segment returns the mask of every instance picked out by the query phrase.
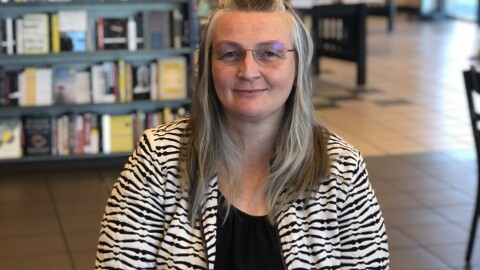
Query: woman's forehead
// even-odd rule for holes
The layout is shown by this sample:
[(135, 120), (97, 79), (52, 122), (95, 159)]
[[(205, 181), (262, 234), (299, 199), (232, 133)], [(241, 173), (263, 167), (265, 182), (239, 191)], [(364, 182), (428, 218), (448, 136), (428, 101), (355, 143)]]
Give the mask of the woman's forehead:
[(246, 43), (262, 41), (275, 41), (288, 42), (291, 38), (291, 31), (292, 29), (287, 18), (288, 14), (284, 11), (266, 12), (249, 12), (227, 11), (219, 14), (215, 21), (213, 27), (213, 42), (220, 42), (224, 40)]

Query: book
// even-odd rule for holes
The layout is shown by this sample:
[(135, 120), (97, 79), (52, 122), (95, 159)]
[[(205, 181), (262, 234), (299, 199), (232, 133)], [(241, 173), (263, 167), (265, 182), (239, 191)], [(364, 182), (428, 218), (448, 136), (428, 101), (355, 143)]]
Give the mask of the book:
[(131, 114), (121, 115), (102, 115), (102, 150), (104, 154), (119, 153), (125, 153), (133, 151), (134, 138), (133, 117)]
[(121, 59), (119, 59), (116, 67), (118, 71), (118, 75), (117, 79), (118, 85), (118, 102), (123, 103), (127, 102), (127, 97), (126, 78), (126, 65), (125, 60)]
[(98, 64), (96, 65), (91, 66), (91, 81), (92, 95), (92, 99), (93, 103), (104, 103), (104, 95), (105, 97), (107, 91), (106, 86), (106, 80), (103, 65)]
[(6, 102), (6, 106), (15, 106), (19, 105), (19, 86), (18, 84), (19, 72), (13, 71), (6, 71), (5, 74), (4, 80), (5, 88)]
[(14, 22), (12, 18), (10, 17), (9, 17), (5, 19), (5, 46), (6, 50), (5, 50), (8, 55), (10, 55), (14, 54), (15, 50), (15, 37)]
[(55, 119), (56, 124), (55, 125), (55, 138), (54, 142), (56, 151), (57, 154), (61, 156), (69, 155), (71, 153), (70, 150), (70, 140), (71, 136), (70, 127), (70, 116), (67, 114), (65, 114)]
[(25, 142), (24, 147), (24, 151), (25, 155), (50, 155), (52, 152), (52, 129), (51, 120), (49, 116), (35, 116), (31, 115), (24, 118), (24, 138)]
[(91, 103), (91, 91), (92, 93), (91, 87), (90, 80), (91, 82), (90, 76), (90, 72), (88, 71), (78, 71), (75, 73), (74, 84), (74, 88), (75, 94), (74, 103), (77, 104), (86, 104)]
[(144, 22), (142, 13), (137, 13), (134, 18), (135, 22), (136, 30), (136, 45), (137, 49), (144, 49), (145, 40), (144, 35), (144, 28), (143, 24)]
[(83, 138), (84, 136), (84, 145), (83, 152), (86, 154), (98, 154), (100, 149), (99, 146), (100, 139), (99, 136), (98, 116), (93, 113), (86, 113), (83, 115), (84, 125), (84, 130), (83, 128), (84, 133)]
[(53, 89), (52, 84), (53, 74), (51, 68), (37, 68), (36, 73), (36, 87), (35, 106), (48, 106), (53, 105)]
[(137, 28), (136, 23), (137, 25), (136, 19), (135, 21), (133, 17), (129, 17), (127, 21), (127, 34), (128, 50), (132, 51), (136, 51), (137, 49)]
[(103, 36), (101, 37), (103, 45), (103, 49), (107, 50), (112, 49), (127, 49), (128, 45), (127, 27), (127, 23), (128, 19), (124, 18), (103, 18)]
[(182, 56), (177, 57), (158, 59), (158, 100), (170, 100), (187, 99), (187, 89), (186, 58)]
[(157, 62), (152, 62), (149, 64), (150, 78), (150, 99), (154, 101), (157, 100), (158, 100), (158, 67)]
[(74, 68), (62, 67), (53, 67), (53, 80), (52, 78), (53, 85), (53, 90), (54, 100), (56, 104), (76, 104), (75, 91), (75, 83), (76, 71)]
[(144, 65), (140, 65), (132, 68), (132, 73), (133, 95), (133, 99), (136, 100), (146, 100), (150, 99), (150, 75), (149, 66), (145, 64)]
[(73, 11), (58, 11), (58, 29), (60, 37), (60, 51), (86, 52), (86, 44), (88, 24), (87, 16), (87, 12), (84, 10), (77, 10)]
[(97, 43), (97, 50), (104, 50), (104, 21), (103, 17), (98, 17), (96, 21), (96, 25)]
[(21, 140), (22, 132), (22, 123), (20, 119), (14, 118), (6, 118), (4, 119), (0, 119), (0, 159), (18, 158), (22, 157), (23, 153), (22, 148), (22, 138)]
[(148, 36), (149, 48), (155, 49), (164, 48), (170, 48), (171, 44), (170, 21), (171, 23), (170, 15), (170, 11), (159, 10), (157, 11), (148, 11), (143, 15), (147, 16), (147, 30), (144, 35)]
[(184, 18), (182, 12), (177, 8), (172, 11), (172, 42), (173, 48), (179, 49), (180, 48), (184, 45), (183, 43), (184, 27)]
[(23, 31), (23, 19), (21, 18), (19, 18), (15, 20), (15, 34), (16, 40), (15, 44), (16, 54), (19, 55), (23, 54)]
[(1, 66), (0, 68), (0, 107), (8, 105), (7, 104), (8, 94), (7, 95), (6, 84), (6, 75), (5, 71)]
[(145, 131), (146, 125), (146, 115), (144, 112), (140, 111), (136, 111), (134, 117), (134, 145), (137, 146), (144, 131)]
[(60, 34), (59, 30), (58, 13), (55, 13), (50, 16), (51, 21), (51, 47), (52, 45), (51, 51), (54, 53), (59, 53), (60, 51)]
[(42, 13), (38, 13), (36, 14), (25, 14), (23, 17), (23, 27), (22, 31), (23, 35), (22, 42), (23, 40), (23, 54), (48, 54), (50, 49), (49, 18), (48, 14)]
[(106, 86), (105, 89), (106, 91), (104, 95), (104, 102), (108, 102), (112, 103), (117, 101), (118, 87), (118, 83), (116, 73), (116, 65), (114, 62), (110, 61), (105, 61), (107, 62), (103, 62), (103, 68), (105, 79)]
[(133, 100), (133, 78), (132, 80), (133, 72), (133, 68), (131, 63), (126, 62), (125, 65), (125, 78), (126, 98), (125, 102), (132, 102)]
[(20, 89), (20, 99), (19, 101), (21, 106), (36, 106), (36, 99), (37, 95), (36, 91), (37, 85), (36, 87), (37, 68), (32, 67), (28, 67), (24, 69), (24, 75), (22, 78), (22, 86), (25, 86)]
[(4, 20), (0, 19), (0, 54), (2, 54), (6, 53), (5, 46), (6, 40), (5, 42), (6, 34), (5, 24)]

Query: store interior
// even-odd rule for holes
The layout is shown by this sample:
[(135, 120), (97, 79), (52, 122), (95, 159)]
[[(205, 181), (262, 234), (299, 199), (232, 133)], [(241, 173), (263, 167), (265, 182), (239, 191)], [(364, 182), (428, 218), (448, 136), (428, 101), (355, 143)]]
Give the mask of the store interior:
[[(395, 19), (395, 30), (389, 33), (386, 28), (386, 18), (373, 16), (367, 19), (367, 79), (365, 85), (357, 86), (355, 64), (335, 59), (321, 58), (321, 73), (313, 77), (314, 93), (313, 99), (318, 120), (333, 132), (342, 137), (361, 152), (365, 159), (371, 182), (385, 218), (390, 250), (390, 270), (453, 270), (480, 269), (480, 227), (477, 233), (470, 269), (465, 266), (465, 256), (478, 183), (475, 147), (470, 122), (462, 72), (479, 63), (480, 30), (475, 18), (446, 17), (430, 19), (399, 9)], [(0, 269), (51, 269), (74, 270), (93, 269), (102, 214), (113, 185), (123, 167), (110, 167), (106, 168), (38, 171), (19, 171), (0, 174)]]

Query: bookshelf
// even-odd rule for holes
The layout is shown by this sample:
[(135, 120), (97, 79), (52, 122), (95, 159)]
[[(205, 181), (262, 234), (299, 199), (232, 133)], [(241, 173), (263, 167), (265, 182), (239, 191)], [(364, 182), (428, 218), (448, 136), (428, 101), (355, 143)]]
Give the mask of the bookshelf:
[[(91, 113), (98, 117), (98, 130), (102, 130), (101, 119), (103, 115), (111, 115), (134, 114), (140, 112), (147, 114), (156, 114), (168, 109), (173, 111), (189, 107), (193, 90), (194, 56), (198, 40), (198, 21), (192, 0), (141, 0), (129, 1), (109, 0), (105, 1), (79, 0), (49, 2), (31, 1), (19, 2), (12, 0), (0, 3), (0, 53), (0, 98), (4, 95), (9, 95), (5, 91), (6, 80), (6, 73), (20, 74), (28, 68), (41, 69), (70, 68), (75, 70), (89, 72), (90, 92), (94, 87), (93, 66), (112, 61), (116, 65), (122, 60), (130, 66), (130, 77), (135, 76), (135, 68), (142, 65), (152, 68), (152, 63), (160, 65), (160, 59), (185, 58), (186, 66), (183, 78), (186, 82), (186, 98), (170, 100), (161, 99), (161, 95), (150, 93), (150, 98), (135, 99), (134, 94), (130, 93), (131, 97), (127, 101), (117, 99), (112, 102), (99, 102), (92, 99), (87, 103), (78, 103), (62, 104), (54, 100), (51, 104), (41, 105), (0, 103), (0, 133), (2, 133), (1, 119), (18, 119), (24, 123), (24, 118), (37, 115), (50, 117), (53, 123), (63, 115), (80, 115), (86, 113)], [(89, 168), (97, 166), (122, 166), (130, 152), (106, 154), (102, 152), (102, 132), (100, 133), (100, 144), (98, 152), (77, 154), (73, 153), (60, 155), (54, 151), (48, 155), (25, 155), (18, 158), (0, 157), (0, 171), (24, 170), (28, 168), (34, 170), (55, 170), (59, 168)], [(129, 23), (132, 18), (141, 17), (140, 22), (150, 24), (146, 16), (151, 11), (168, 13), (167, 27), (162, 29), (162, 38), (169, 40), (167, 45), (159, 47), (149, 42), (154, 38), (148, 26), (144, 25), (136, 28), (135, 44), (142, 44), (132, 49), (129, 44), (117, 49), (101, 48), (99, 41), (100, 35), (99, 28), (103, 28), (99, 22), (99, 18), (119, 18)], [(7, 32), (7, 19), (11, 20), (14, 26), (17, 19), (25, 18), (26, 14), (47, 14), (49, 21), (49, 51), (44, 53), (25, 53), (17, 48), (17, 30), (13, 27), (14, 51), (8, 51)], [(55, 51), (53, 43), (53, 15), (62, 12), (76, 12), (81, 11), (86, 17), (85, 42), (83, 51)], [(181, 32), (179, 37), (174, 27), (179, 18), (172, 14), (181, 14)], [(151, 68), (149, 83), (162, 83), (160, 78), (153, 77)], [(52, 126), (51, 143), (55, 144), (55, 131)], [(25, 150), (25, 138), (23, 138), (21, 149)], [(117, 69), (114, 76), (121, 76)], [(115, 77), (117, 88), (119, 78)], [(151, 85), (151, 91), (158, 92)]]

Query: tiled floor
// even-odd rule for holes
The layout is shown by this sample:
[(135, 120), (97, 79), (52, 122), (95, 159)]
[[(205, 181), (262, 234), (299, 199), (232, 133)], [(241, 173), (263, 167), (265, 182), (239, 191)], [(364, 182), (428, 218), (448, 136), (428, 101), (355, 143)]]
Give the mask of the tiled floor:
[[(472, 136), (470, 132), (461, 71), (469, 66), (469, 59), (473, 54), (479, 34), (474, 24), (456, 21), (422, 22), (399, 15), (395, 34), (386, 34), (386, 22), (380, 18), (369, 18), (368, 31), (368, 79), (366, 87), (357, 88), (355, 84), (355, 65), (333, 60), (322, 60), (323, 73), (314, 79), (317, 115), (326, 125), (360, 149), (365, 156), (372, 181), (386, 220), (391, 254), (391, 270), (424, 270), (464, 269), (464, 256), (473, 207), (476, 185), (476, 167)], [(0, 269), (63, 269), (92, 269), (101, 215), (113, 182), (121, 168), (96, 171), (82, 171), (35, 173), (19, 173), (0, 176)], [(474, 253), (472, 269), (480, 269), (480, 232)]]

